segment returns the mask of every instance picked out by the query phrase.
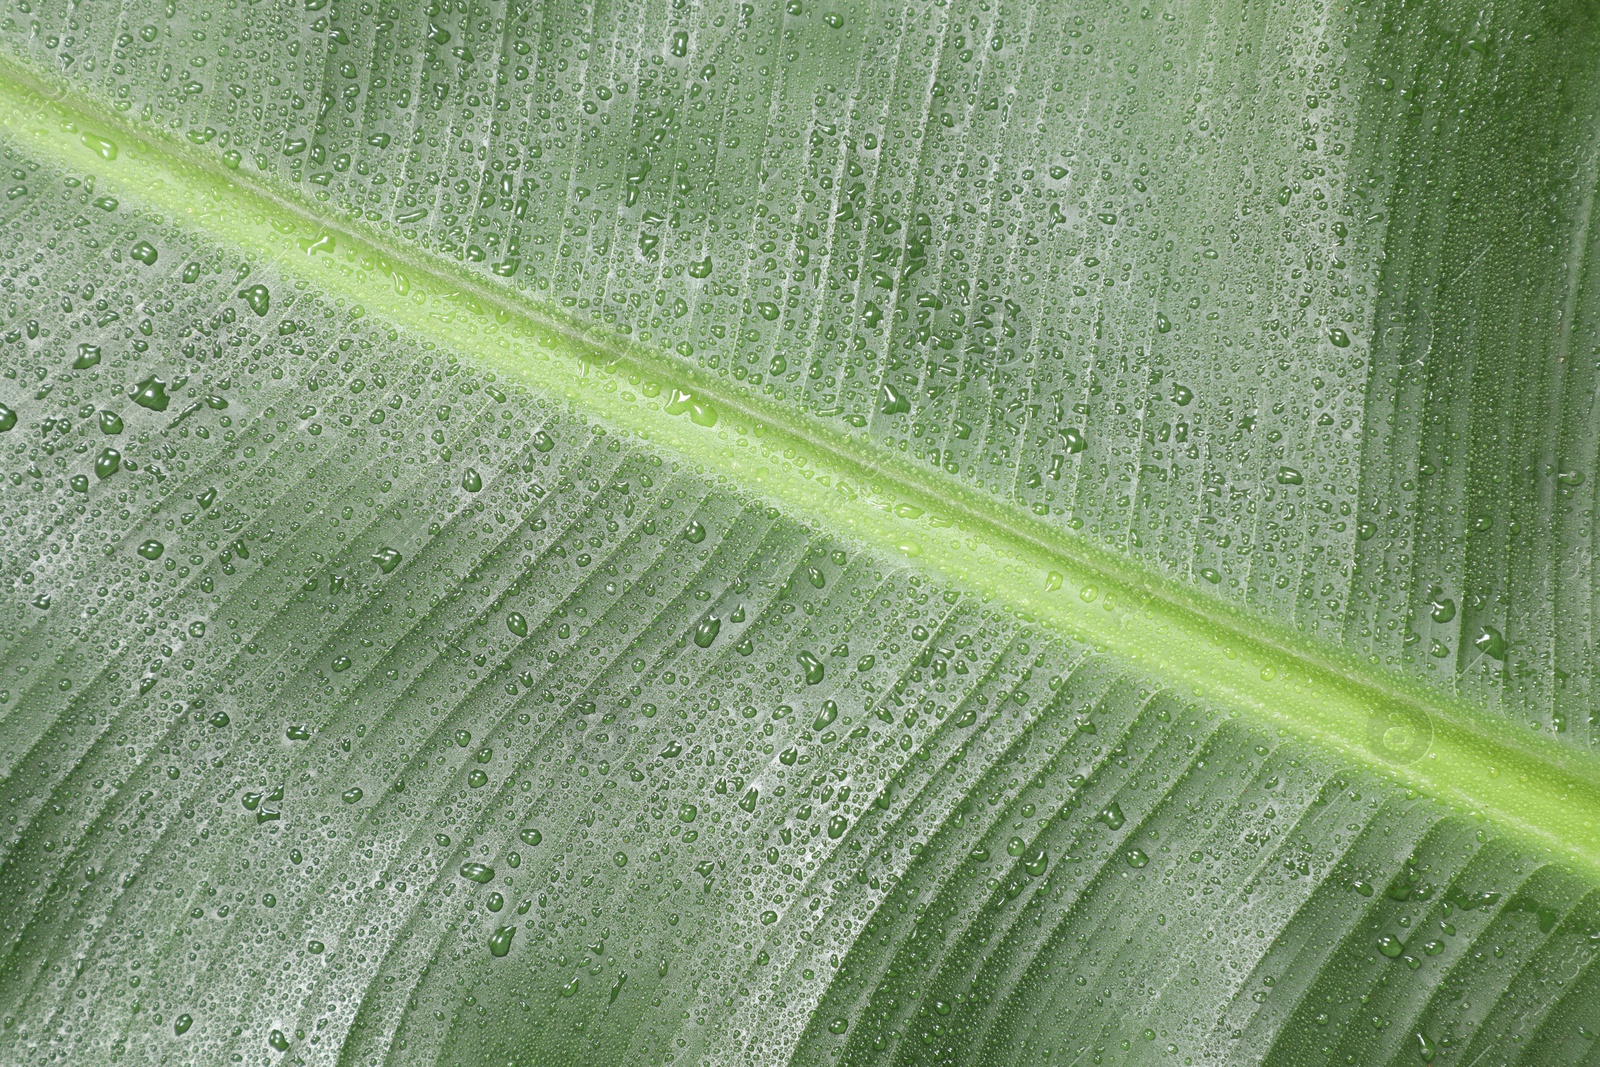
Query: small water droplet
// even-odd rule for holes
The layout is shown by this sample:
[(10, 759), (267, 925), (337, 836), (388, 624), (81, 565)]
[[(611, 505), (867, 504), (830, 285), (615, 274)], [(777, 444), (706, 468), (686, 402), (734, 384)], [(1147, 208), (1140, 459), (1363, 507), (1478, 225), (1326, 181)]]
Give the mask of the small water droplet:
[(136, 549), (138, 555), (150, 561), (158, 560), (164, 554), (164, 545), (158, 540), (151, 539), (143, 542)]
[(1347, 333), (1341, 328), (1334, 327), (1329, 330), (1329, 340), (1335, 347), (1342, 348), (1350, 347), (1351, 339)]
[(475, 468), (467, 467), (462, 476), (461, 485), (464, 490), (470, 493), (476, 493), (482, 490), (483, 484), (481, 476)]
[(489, 949), (492, 956), (498, 958), (504, 957), (509, 953), (516, 930), (515, 926), (502, 926), (493, 933), (489, 940)]
[(187, 1032), (191, 1027), (193, 1023), (193, 1017), (186, 1013), (178, 1016), (174, 1021), (174, 1031), (175, 1035), (180, 1036)]
[(1125, 855), (1126, 861), (1130, 867), (1137, 869), (1145, 867), (1149, 862), (1149, 856), (1136, 847), (1127, 851)]
[(140, 240), (133, 245), (130, 254), (132, 258), (148, 266), (153, 265), (157, 262), (158, 253), (155, 247), (148, 241)]
[(391, 547), (384, 547), (374, 552), (371, 557), (382, 573), (387, 574), (396, 569), (402, 559), (402, 554)]
[(528, 633), (528, 626), (526, 618), (521, 613), (512, 611), (507, 615), (507, 625), (510, 632), (517, 637), (526, 637)]
[(102, 450), (94, 461), (94, 471), (98, 479), (103, 480), (112, 476), (120, 469), (122, 457), (118, 450), (109, 447)]
[(892, 384), (883, 381), (880, 385), (880, 413), (887, 415), (908, 413), (911, 408), (909, 399)]

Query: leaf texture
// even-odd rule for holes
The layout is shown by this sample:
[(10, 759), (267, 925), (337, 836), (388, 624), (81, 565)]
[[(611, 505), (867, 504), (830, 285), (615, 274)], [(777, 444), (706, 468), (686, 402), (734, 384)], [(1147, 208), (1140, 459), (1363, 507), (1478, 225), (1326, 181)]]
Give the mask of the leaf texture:
[(1591, 757), (1592, 210), (1595, 29), (1586, 8), (951, 5), (310, 4), (206, 8), (34, 4), (3, 22), (4, 230), (0, 562), (10, 593), (0, 617), (0, 1044), (7, 1062), (601, 1063), (1590, 1063), (1600, 1027), (1600, 773)]

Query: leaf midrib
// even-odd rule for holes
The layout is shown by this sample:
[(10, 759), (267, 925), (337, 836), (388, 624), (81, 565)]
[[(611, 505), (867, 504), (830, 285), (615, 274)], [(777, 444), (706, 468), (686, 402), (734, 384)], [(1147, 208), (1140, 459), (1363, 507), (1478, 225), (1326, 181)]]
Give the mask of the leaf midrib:
[[(1453, 806), (1517, 831), (1600, 878), (1600, 763), (1407, 680), (1375, 672), (1342, 650), (1326, 648), (1003, 505), (876, 447), (728, 390), (716, 377), (614, 335), (602, 334), (423, 254), (390, 246), (374, 228), (329, 217), (291, 192), (238, 176), (170, 139), (150, 135), (7, 59), (0, 59), (0, 127), (30, 149), (70, 169), (92, 171), (152, 206), (201, 229), (215, 240), (279, 262), (298, 255), (292, 271), (393, 321), (625, 430), (674, 451), (801, 516), (887, 552), (900, 552), (1070, 637), (1113, 651), (1177, 690), (1255, 715)], [(1397, 717), (1433, 734), (1431, 749), (1409, 762), (1397, 761), (1369, 737), (1373, 722)], [(663, 410), (675, 387), (716, 411), (716, 424), (702, 427)], [(107, 161), (80, 141), (91, 130), (123, 147)], [(302, 253), (295, 241), (324, 234), (334, 237), (333, 255)], [(657, 382), (661, 396), (640, 398), (632, 389)], [(363, 259), (382, 265), (362, 271)]]

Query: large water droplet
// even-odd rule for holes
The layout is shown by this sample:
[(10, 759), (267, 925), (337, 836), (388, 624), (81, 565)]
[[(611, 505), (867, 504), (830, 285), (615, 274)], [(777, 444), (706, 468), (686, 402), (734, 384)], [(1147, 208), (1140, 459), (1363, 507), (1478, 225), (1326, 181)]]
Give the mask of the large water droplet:
[(699, 648), (708, 648), (715, 640), (720, 629), (720, 619), (713, 615), (703, 619), (695, 625), (693, 632), (693, 641)]
[(149, 410), (164, 412), (171, 401), (166, 392), (167, 383), (153, 374), (137, 384), (132, 398), (135, 403)]
[(825, 674), (825, 669), (823, 664), (816, 656), (809, 652), (800, 652), (797, 658), (803, 669), (805, 681), (809, 685), (818, 684), (823, 681)]
[(266, 286), (258, 283), (247, 287), (239, 291), (238, 296), (244, 299), (248, 305), (259, 318), (266, 315), (270, 306), (270, 293)]
[(493, 868), (481, 862), (468, 862), (459, 869), (460, 876), (476, 883), (482, 884), (490, 882), (494, 877), (495, 872)]

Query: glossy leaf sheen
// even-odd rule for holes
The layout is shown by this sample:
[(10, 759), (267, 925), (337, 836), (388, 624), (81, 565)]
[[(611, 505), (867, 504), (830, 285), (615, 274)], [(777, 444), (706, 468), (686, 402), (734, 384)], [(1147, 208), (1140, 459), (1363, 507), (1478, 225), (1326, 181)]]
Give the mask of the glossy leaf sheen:
[(0, 20), (0, 249), (0, 813), (0, 1060), (9, 1063), (1581, 1063), (1600, 1057), (1600, 769), (1595, 758), (1591, 559), (1597, 441), (1592, 213), (1599, 30), (1581, 5), (1371, 5), (671, 4), (74, 4), (34, 1)]

